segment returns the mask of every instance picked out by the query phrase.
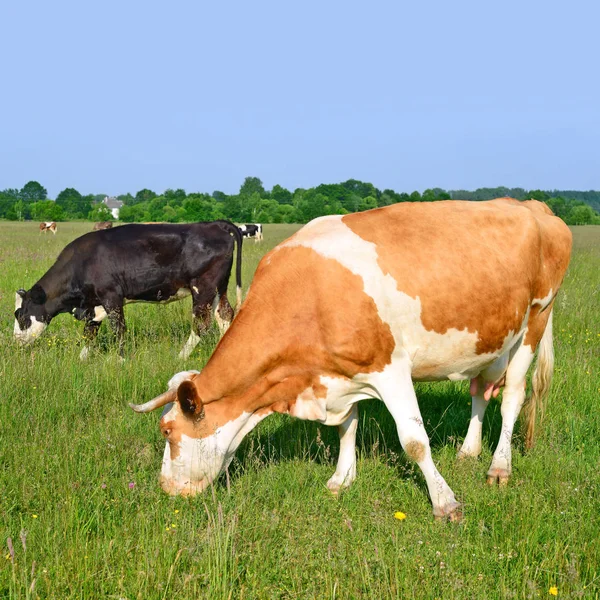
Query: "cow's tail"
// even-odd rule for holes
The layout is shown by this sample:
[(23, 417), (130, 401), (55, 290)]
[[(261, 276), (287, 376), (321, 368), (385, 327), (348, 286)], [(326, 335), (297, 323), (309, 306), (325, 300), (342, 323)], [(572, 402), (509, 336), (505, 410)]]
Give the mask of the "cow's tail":
[(227, 230), (232, 233), (237, 243), (236, 268), (236, 301), (235, 312), (238, 312), (242, 303), (242, 281), (241, 277), (242, 267), (242, 249), (243, 237), (238, 227), (234, 224), (226, 220)]
[(544, 413), (547, 398), (553, 377), (554, 363), (552, 312), (551, 310), (546, 327), (538, 348), (538, 354), (536, 366), (532, 378), (532, 393), (525, 407), (525, 417), (526, 433), (525, 444), (526, 448), (530, 448), (534, 445), (534, 440), (537, 412), (542, 418)]

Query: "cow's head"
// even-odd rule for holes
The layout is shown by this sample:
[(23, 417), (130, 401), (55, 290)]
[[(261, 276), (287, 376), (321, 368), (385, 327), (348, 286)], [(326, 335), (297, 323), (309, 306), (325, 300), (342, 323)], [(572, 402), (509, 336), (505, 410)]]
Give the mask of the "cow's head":
[(224, 471), (233, 457), (235, 451), (244, 436), (263, 416), (251, 418), (252, 414), (244, 412), (237, 414), (225, 403), (216, 401), (204, 405), (194, 382), (199, 371), (187, 371), (176, 374), (169, 382), (167, 392), (142, 405), (129, 405), (135, 412), (148, 412), (160, 407), (165, 407), (160, 422), (161, 433), (167, 440), (163, 458), (160, 480), (161, 487), (170, 495), (194, 495), (202, 491)]
[(37, 284), (28, 291), (21, 289), (16, 292), (15, 299), (15, 313), (14, 336), (16, 340), (23, 344), (29, 344), (42, 334), (51, 319), (45, 306), (46, 300), (46, 294), (41, 286)]

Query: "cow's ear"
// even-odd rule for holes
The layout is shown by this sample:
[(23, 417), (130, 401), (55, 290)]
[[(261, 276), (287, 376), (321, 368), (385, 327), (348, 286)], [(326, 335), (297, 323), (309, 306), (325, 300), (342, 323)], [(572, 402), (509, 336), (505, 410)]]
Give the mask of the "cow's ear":
[(177, 390), (177, 399), (183, 413), (186, 416), (197, 420), (203, 416), (204, 409), (203, 404), (196, 387), (192, 381), (186, 380), (180, 384)]
[(36, 284), (30, 289), (30, 297), (32, 301), (36, 304), (40, 304), (41, 305), (45, 303), (47, 298), (46, 293), (40, 285)]

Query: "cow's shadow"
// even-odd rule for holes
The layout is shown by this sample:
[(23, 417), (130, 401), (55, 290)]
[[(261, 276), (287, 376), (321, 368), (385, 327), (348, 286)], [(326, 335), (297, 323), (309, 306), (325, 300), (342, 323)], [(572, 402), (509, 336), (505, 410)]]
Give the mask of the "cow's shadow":
[[(339, 452), (339, 436), (337, 427), (330, 427), (314, 422), (279, 416), (267, 419), (245, 438), (236, 454), (236, 459), (229, 468), (230, 475), (234, 478), (240, 475), (248, 464), (274, 464), (299, 459), (332, 466), (332, 473), (335, 468)], [(416, 389), (422, 416), (433, 451), (449, 445), (457, 451), (467, 431), (471, 413), (470, 398), (467, 384), (424, 384)], [(377, 457), (400, 471), (412, 472), (412, 467), (400, 444), (395, 422), (383, 402), (376, 400), (366, 400), (359, 403), (359, 421), (356, 444), (359, 457)], [(483, 428), (483, 446), (493, 451), (498, 441), (501, 427), (500, 400), (491, 401), (485, 416)], [(518, 429), (512, 444), (519, 446)]]

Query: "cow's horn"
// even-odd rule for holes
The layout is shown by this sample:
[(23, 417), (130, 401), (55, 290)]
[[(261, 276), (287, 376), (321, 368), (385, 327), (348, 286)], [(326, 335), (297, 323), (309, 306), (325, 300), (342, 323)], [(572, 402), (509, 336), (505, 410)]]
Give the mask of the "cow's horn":
[(175, 401), (176, 394), (176, 390), (169, 390), (150, 401), (143, 404), (137, 405), (130, 403), (129, 406), (136, 412), (140, 413), (144, 413), (149, 412), (165, 405), (171, 402)]
[(23, 298), (24, 298), (26, 294), (26, 289), (25, 291), (22, 287), (21, 289), (17, 290), (17, 294)]

